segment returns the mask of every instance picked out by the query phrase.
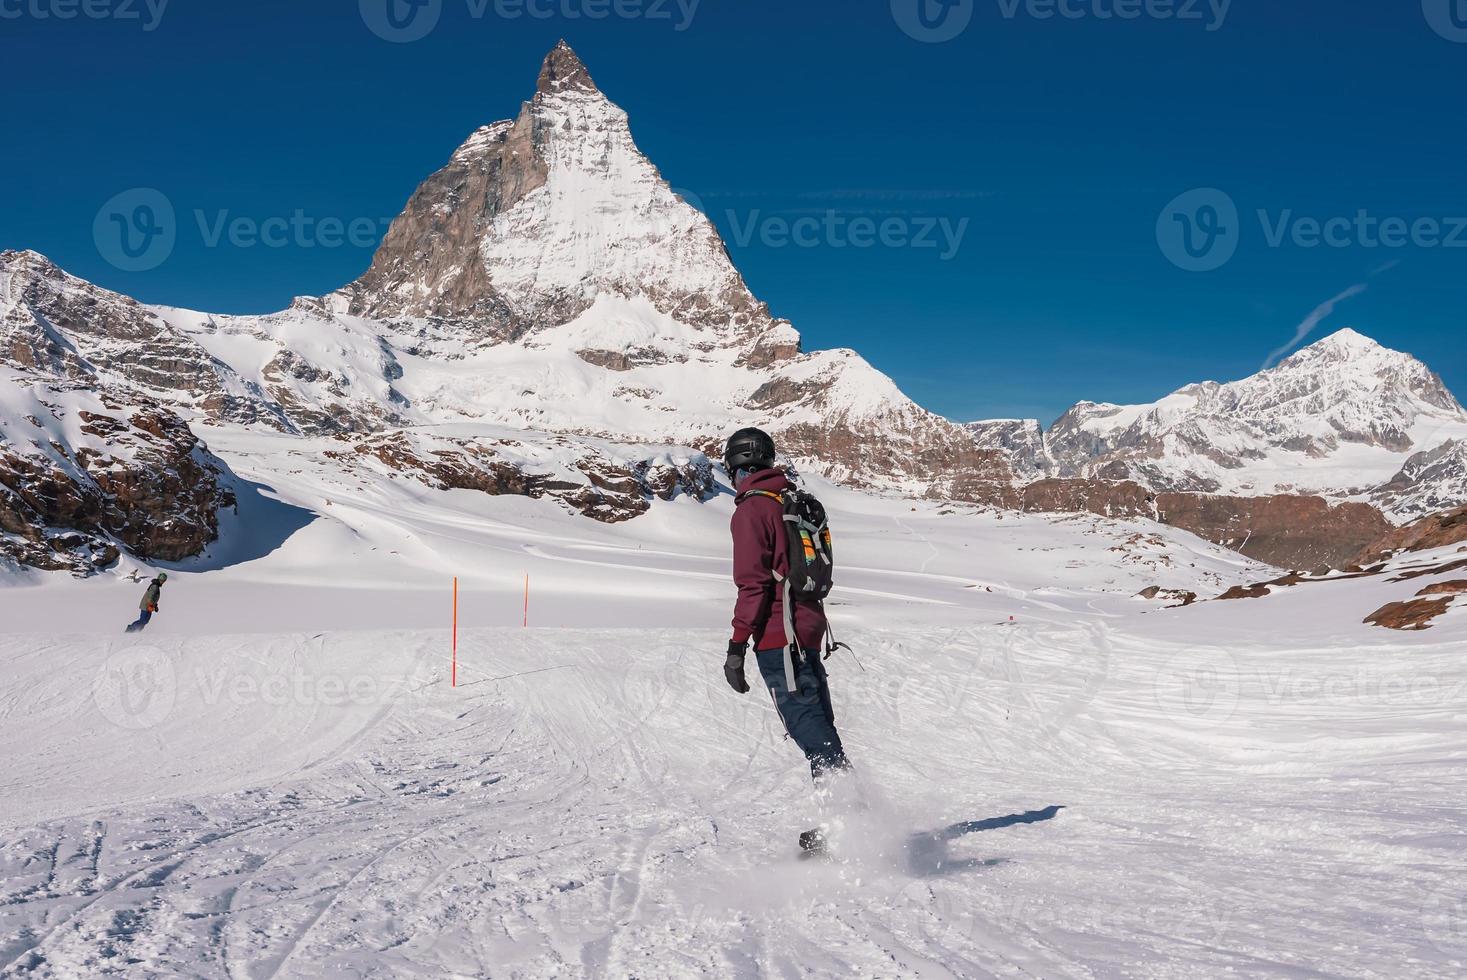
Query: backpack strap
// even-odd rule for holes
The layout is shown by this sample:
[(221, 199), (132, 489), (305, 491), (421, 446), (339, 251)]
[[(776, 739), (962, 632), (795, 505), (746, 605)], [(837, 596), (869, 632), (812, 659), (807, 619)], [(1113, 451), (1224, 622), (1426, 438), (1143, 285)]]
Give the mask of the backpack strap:
[(746, 491), (736, 496), (736, 505), (753, 496), (764, 496), (775, 500), (783, 506), (784, 500), (783, 495), (772, 491), (758, 489)]
[(775, 570), (772, 575), (778, 587), (782, 587), (783, 593), (782, 609), (784, 630), (786, 635), (786, 642), (783, 652), (784, 667), (786, 682), (786, 694), (793, 698), (797, 692), (796, 679), (792, 651), (799, 643), (794, 627), (793, 616), (793, 602), (788, 578), (782, 576)]
[(801, 536), (809, 560), (817, 556), (827, 565), (833, 564), (823, 545), (828, 539), (827, 530), (828, 522), (817, 526), (798, 515), (788, 513), (784, 515), (784, 520), (794, 525), (793, 530)]

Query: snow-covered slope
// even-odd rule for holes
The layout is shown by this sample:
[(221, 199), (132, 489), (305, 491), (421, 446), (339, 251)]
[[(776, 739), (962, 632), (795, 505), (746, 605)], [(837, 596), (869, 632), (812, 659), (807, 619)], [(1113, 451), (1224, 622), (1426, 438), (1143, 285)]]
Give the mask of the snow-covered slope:
[[(1467, 414), (1437, 376), (1415, 357), (1383, 347), (1353, 330), (1344, 329), (1294, 354), (1275, 367), (1236, 382), (1192, 384), (1154, 403), (1124, 406), (1081, 401), (1058, 419), (1035, 448), (1032, 423), (973, 423), (970, 428), (982, 445), (1002, 446), (1014, 455), (1018, 472), (1135, 480), (1153, 489), (1252, 495), (1285, 492), (1320, 493), (1344, 499), (1370, 493), (1393, 479), (1412, 456), (1467, 436)], [(1418, 461), (1389, 494), (1376, 491), (1372, 497), (1398, 519), (1409, 518), (1462, 489), (1439, 470), (1421, 483), (1413, 474), (1426, 463)], [(1005, 435), (1012, 430), (1025, 435), (1016, 441)]]
[[(122, 637), (142, 583), (53, 579), (22, 591), (0, 630), (0, 973), (41, 978), (109, 975), (306, 976), (1213, 976), (1231, 973), (1374, 978), (1459, 976), (1463, 961), (1459, 798), (1464, 768), (1464, 620), (1454, 610), (1422, 635), (1363, 626), (1360, 613), (1421, 586), (1378, 579), (1302, 586), (1258, 601), (1173, 608), (1129, 596), (1143, 582), (1215, 593), (1262, 570), (1191, 536), (1154, 537), (1154, 526), (1090, 518), (966, 513), (816, 486), (837, 515), (843, 570), (832, 610), (837, 633), (857, 651), (830, 661), (835, 707), (868, 810), (809, 792), (809, 774), (764, 697), (729, 692), (720, 672), (729, 607), (726, 494), (705, 506), (680, 498), (627, 525), (573, 519), (549, 501), (431, 493), (381, 473), (358, 486), (288, 435), (231, 431), (228, 451), (263, 491), (239, 508), (261, 530), (311, 518), (267, 558), (175, 571), (147, 634)], [(839, 857), (828, 863), (795, 861), (795, 834), (819, 821), (830, 824)], [(461, 573), (458, 687), (451, 686), (449, 567)], [(524, 574), (531, 574), (530, 629), (520, 629)]]

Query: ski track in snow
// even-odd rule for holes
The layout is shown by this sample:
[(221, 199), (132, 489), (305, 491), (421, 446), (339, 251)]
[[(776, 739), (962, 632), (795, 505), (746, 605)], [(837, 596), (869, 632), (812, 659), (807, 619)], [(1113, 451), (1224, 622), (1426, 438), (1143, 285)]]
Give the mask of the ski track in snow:
[[(118, 729), (49, 679), (49, 667), (87, 678), (86, 645), (56, 641), (29, 657), (19, 637), (0, 638), (0, 655), (29, 679), (8, 702), (2, 729), (12, 760), (24, 736), (65, 740), (67, 751), (47, 756), (46, 793), (82, 798), (109, 760), (100, 743), (149, 759), (135, 800), (14, 826), (0, 848), (0, 971), (4, 976), (193, 975), (244, 978), (307, 976), (1120, 976), (1452, 976), (1464, 960), (1460, 903), (1464, 710), (1459, 688), (1467, 672), (1455, 644), (1417, 646), (1409, 664), (1459, 684), (1435, 712), (1413, 701), (1278, 700), (1278, 686), (1245, 682), (1276, 660), (1268, 650), (1229, 648), (1240, 679), (1192, 705), (1161, 682), (1180, 646), (1092, 622), (853, 634), (867, 670), (835, 661), (836, 708), (872, 809), (837, 819), (837, 861), (796, 862), (795, 835), (817, 818), (802, 765), (763, 697), (733, 697), (701, 652), (719, 647), (721, 632), (476, 630), (461, 637), (461, 687), (448, 687), (442, 633), (253, 638), (246, 658), (229, 638), (199, 638), (178, 651), (192, 660), (223, 656), (248, 677), (308, 671), (311, 652), (325, 650), (332, 670), (382, 671), (381, 703), (330, 705), (215, 704), (180, 664), (173, 711), (153, 729)], [(1056, 818), (912, 845), (910, 834), (1061, 804)], [(1298, 650), (1289, 667), (1301, 676), (1325, 675), (1346, 650)], [(222, 790), (196, 793), (191, 775), (228, 742)], [(293, 737), (325, 730), (285, 771), (271, 771)], [(1383, 670), (1407, 656), (1384, 645), (1364, 652)], [(6, 794), (40, 790), (24, 773), (9, 773)]]

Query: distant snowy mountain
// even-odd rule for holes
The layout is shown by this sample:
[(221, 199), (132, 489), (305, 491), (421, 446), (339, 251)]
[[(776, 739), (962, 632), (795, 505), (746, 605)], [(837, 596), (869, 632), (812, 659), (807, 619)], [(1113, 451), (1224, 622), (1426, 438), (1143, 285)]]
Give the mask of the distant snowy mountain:
[(1042, 428), (1036, 419), (997, 419), (968, 423), (965, 427), (980, 448), (1006, 454), (1014, 474), (1021, 480), (1037, 479), (1054, 473), (1055, 465), (1049, 454)]
[[(1421, 514), (1440, 501), (1461, 502), (1467, 486), (1461, 475), (1460, 449), (1453, 463), (1423, 458), (1402, 470), (1415, 455), (1467, 436), (1467, 414), (1433, 371), (1410, 355), (1390, 350), (1348, 328), (1299, 351), (1273, 368), (1236, 382), (1191, 384), (1152, 404), (1125, 406), (1080, 401), (1039, 437), (1035, 422), (978, 422), (968, 426), (979, 446), (1007, 450), (1018, 475), (1132, 480), (1154, 490), (1235, 494), (1318, 493), (1334, 498), (1370, 498), (1400, 520)], [(1429, 476), (1420, 472), (1436, 463)]]

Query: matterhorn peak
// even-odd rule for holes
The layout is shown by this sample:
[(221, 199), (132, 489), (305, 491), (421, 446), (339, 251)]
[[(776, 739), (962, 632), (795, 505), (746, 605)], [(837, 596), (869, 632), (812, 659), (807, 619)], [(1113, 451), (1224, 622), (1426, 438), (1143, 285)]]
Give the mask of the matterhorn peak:
[(776, 326), (767, 309), (749, 292), (711, 221), (680, 198), (634, 142), (625, 112), (604, 96), (575, 52), (562, 40), (544, 60), (535, 97), (522, 105), (519, 117), (478, 128), (441, 169), (423, 182), (390, 228), (367, 273), (326, 300), (325, 308), (381, 319), (430, 321), (448, 342), (501, 343), (569, 323), (603, 300), (639, 298), (689, 326), (712, 329), (706, 344), (743, 346)]
[(547, 56), (543, 64), (537, 86), (537, 94), (554, 94), (566, 91), (598, 92), (597, 87), (584, 64), (565, 40), (561, 40)]

